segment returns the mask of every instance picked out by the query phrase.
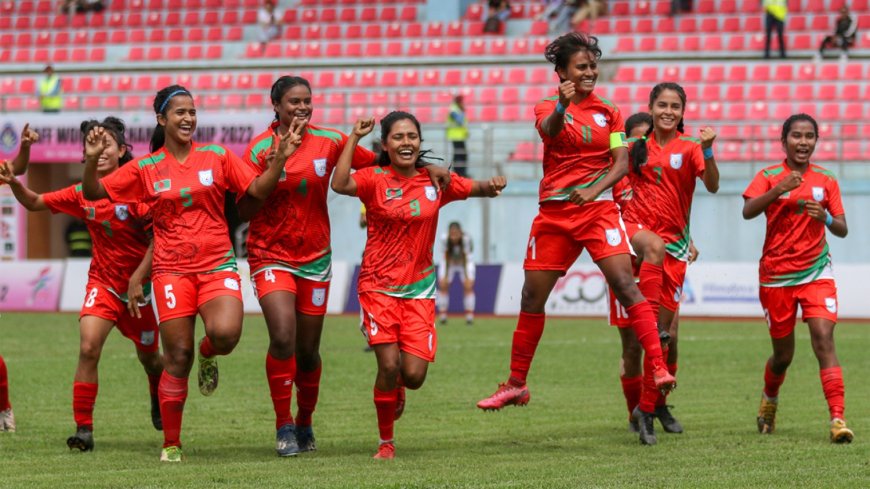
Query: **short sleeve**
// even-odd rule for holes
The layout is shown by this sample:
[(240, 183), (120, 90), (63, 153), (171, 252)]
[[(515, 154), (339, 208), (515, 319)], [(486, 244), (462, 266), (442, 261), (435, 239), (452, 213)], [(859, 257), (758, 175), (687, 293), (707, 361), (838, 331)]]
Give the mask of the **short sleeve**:
[(238, 194), (244, 194), (252, 183), (257, 177), (259, 173), (231, 151), (227, 149), (223, 159), (227, 181), (228, 190)]
[(611, 151), (617, 148), (627, 148), (628, 145), (625, 133), (625, 127), (621, 112), (617, 107), (613, 106), (609, 123), (610, 133), (610, 149)]
[(126, 164), (119, 169), (103, 178), (100, 181), (109, 196), (109, 199), (116, 202), (139, 202), (146, 199), (148, 195), (146, 187), (141, 175), (141, 171), (136, 161), (133, 161)]
[(451, 178), (450, 183), (443, 193), (440, 204), (442, 206), (454, 201), (461, 200), (466, 200), (470, 195), (473, 184), (473, 180), (458, 175), (458, 174), (451, 172)]
[(705, 164), (702, 150), (700, 144), (693, 144), (691, 152), (691, 159), (696, 177), (701, 177), (705, 170)]
[(828, 186), (828, 212), (833, 216), (838, 216), (845, 215), (845, 211), (842, 203), (841, 194), (837, 180), (830, 178)]
[(759, 197), (769, 191), (771, 187), (769, 179), (764, 176), (764, 172), (762, 171), (757, 174), (743, 193), (743, 197), (746, 199)]
[(77, 185), (73, 185), (57, 191), (46, 193), (42, 195), (43, 201), (52, 213), (62, 213), (81, 218), (86, 217), (78, 199), (76, 189)]
[(351, 174), (351, 177), (357, 185), (357, 197), (362, 201), (364, 205), (371, 200), (374, 193), (374, 182), (372, 178), (374, 172), (367, 170), (361, 170)]
[(245, 150), (241, 159), (246, 165), (258, 174), (261, 174), (265, 168), (265, 157), (271, 144), (263, 150), (262, 148), (262, 144), (265, 140), (271, 143), (271, 138), (263, 139), (256, 143), (252, 142)]

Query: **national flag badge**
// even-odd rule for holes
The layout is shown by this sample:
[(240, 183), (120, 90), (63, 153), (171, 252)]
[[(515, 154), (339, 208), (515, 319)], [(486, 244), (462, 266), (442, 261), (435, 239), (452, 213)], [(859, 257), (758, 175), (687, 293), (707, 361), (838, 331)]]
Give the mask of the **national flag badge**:
[(325, 295), (326, 289), (324, 288), (316, 288), (312, 290), (312, 304), (317, 307), (319, 307), (323, 305), (325, 301), (326, 293)]
[(386, 200), (388, 200), (401, 199), (403, 193), (402, 188), (387, 188), (386, 191)]
[(824, 200), (824, 187), (812, 187), (812, 196), (814, 201), (820, 202)]
[(607, 124), (607, 120), (605, 116), (603, 114), (599, 113), (595, 113), (594, 115), (593, 113), (593, 119), (596, 124), (600, 127), (605, 127)]
[(683, 163), (683, 158), (681, 153), (670, 154), (670, 165), (672, 169), (679, 170)]
[(155, 182), (154, 183), (154, 189), (155, 193), (159, 193), (171, 190), (171, 179), (166, 179)]
[(622, 241), (622, 239), (619, 228), (615, 228), (613, 229), (606, 229), (605, 234), (607, 242), (610, 246), (618, 246)]
[(211, 186), (213, 183), (213, 174), (211, 169), (206, 170), (202, 170), (198, 172), (199, 180), (202, 185), (207, 186)]
[(427, 199), (434, 202), (437, 198), (437, 189), (433, 186), (425, 186), (425, 195)]
[(85, 210), (86, 214), (86, 218), (90, 220), (94, 220), (96, 218), (95, 215), (95, 207), (84, 207), (83, 209)]
[(125, 205), (115, 205), (115, 215), (120, 221), (124, 221), (128, 219), (129, 215), (128, 205), (124, 204)]
[(313, 163), (316, 175), (319, 177), (322, 177), (326, 175), (327, 160), (328, 159), (324, 158), (313, 159)]

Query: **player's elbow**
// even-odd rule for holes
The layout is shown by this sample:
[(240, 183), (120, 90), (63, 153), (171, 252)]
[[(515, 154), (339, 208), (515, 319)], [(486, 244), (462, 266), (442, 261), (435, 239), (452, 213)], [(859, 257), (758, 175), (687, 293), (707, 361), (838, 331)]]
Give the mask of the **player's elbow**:
[(712, 194), (717, 194), (720, 187), (719, 188), (719, 184), (720, 183), (716, 182), (714, 183), (706, 184), (705, 186), (708, 192)]

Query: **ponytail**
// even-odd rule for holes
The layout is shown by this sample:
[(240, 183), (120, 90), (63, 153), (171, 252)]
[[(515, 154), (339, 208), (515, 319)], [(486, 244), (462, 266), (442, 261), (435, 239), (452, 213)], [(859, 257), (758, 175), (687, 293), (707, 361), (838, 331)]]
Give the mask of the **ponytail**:
[(633, 143), (630, 153), (630, 160), (632, 169), (639, 175), (641, 172), (641, 166), (647, 162), (648, 156), (647, 139), (653, 130), (653, 126), (650, 125), (644, 136)]

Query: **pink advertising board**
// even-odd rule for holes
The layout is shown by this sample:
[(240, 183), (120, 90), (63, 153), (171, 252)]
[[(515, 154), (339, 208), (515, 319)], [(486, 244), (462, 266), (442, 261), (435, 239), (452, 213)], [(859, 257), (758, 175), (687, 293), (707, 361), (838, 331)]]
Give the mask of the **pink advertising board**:
[(31, 261), (8, 261), (0, 262), (0, 311), (4, 312), (19, 311), (57, 311), (63, 278), (64, 266), (64, 260), (35, 260)]

